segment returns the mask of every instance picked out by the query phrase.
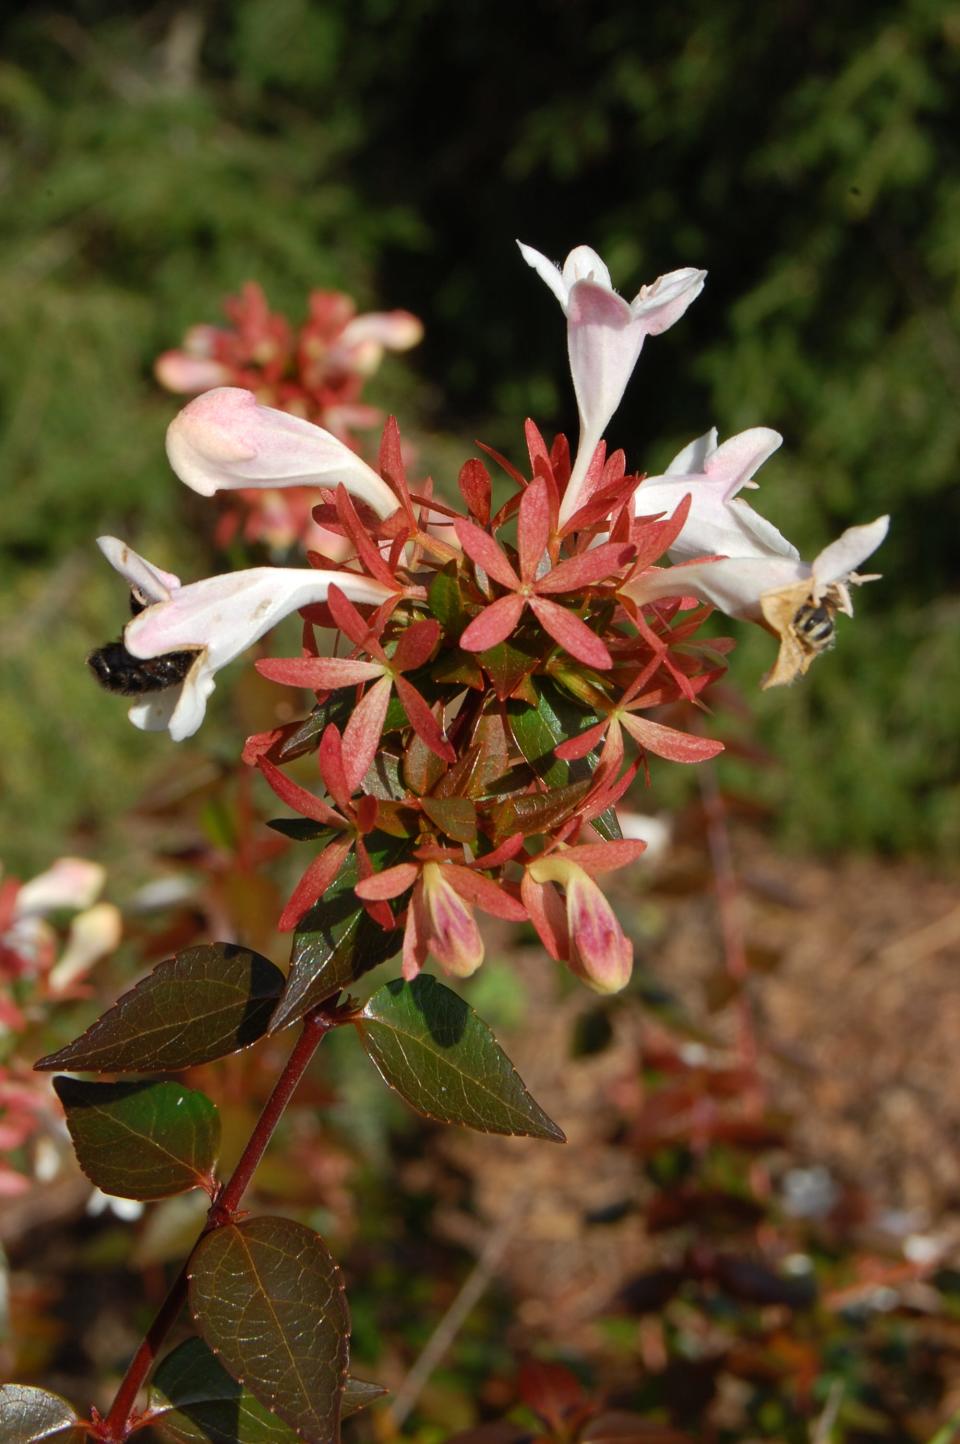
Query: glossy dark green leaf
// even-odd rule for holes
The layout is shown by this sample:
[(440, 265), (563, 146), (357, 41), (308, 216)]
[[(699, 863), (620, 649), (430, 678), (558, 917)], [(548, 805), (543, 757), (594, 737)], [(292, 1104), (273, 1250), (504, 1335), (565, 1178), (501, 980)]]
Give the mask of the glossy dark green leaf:
[(263, 1404), (311, 1444), (328, 1444), (337, 1439), (349, 1353), (349, 1316), (339, 1270), (320, 1236), (301, 1224), (285, 1218), (261, 1217), (217, 1229), (201, 1240), (190, 1263), (189, 1303), (197, 1328), (234, 1377)]
[(441, 571), (436, 574), (428, 590), (428, 605), (433, 615), (452, 638), (458, 638), (467, 625), (468, 618), (463, 602), (458, 581), (453, 571)]
[(82, 1444), (87, 1432), (78, 1424), (78, 1416), (70, 1404), (59, 1396), (40, 1388), (12, 1383), (0, 1385), (0, 1439), (3, 1444)]
[(383, 1077), (415, 1110), (437, 1121), (465, 1125), (479, 1131), (535, 1137), (563, 1143), (564, 1135), (533, 1099), (488, 1027), (459, 996), (427, 974), (409, 983), (393, 981), (373, 995), (355, 1022), (363, 1045)]
[(401, 801), (408, 795), (401, 776), (401, 760), (399, 756), (380, 750), (375, 756), (362, 782), (363, 791), (381, 800)]
[[(600, 720), (598, 716), (577, 705), (549, 680), (538, 678), (536, 707), (514, 700), (508, 705), (508, 716), (515, 740), (522, 754), (549, 788), (557, 788), (591, 778), (598, 764), (599, 754), (592, 751), (586, 758), (566, 761), (556, 757), (554, 749), (561, 742), (577, 735)], [(605, 840), (617, 840), (623, 837), (614, 811), (611, 807), (591, 824)]]
[[(304, 917), (293, 935), (290, 969), (284, 991), (270, 1022), (272, 1033), (299, 1019), (306, 1011), (353, 984), (357, 979), (398, 951), (403, 937), (399, 931), (384, 931), (361, 907), (353, 890), (357, 880), (356, 859), (352, 853), (327, 893)], [(410, 840), (375, 833), (367, 839), (372, 866), (377, 873), (398, 862), (409, 853)]]
[[(200, 1338), (190, 1338), (164, 1359), (154, 1375), (149, 1401), (153, 1427), (171, 1444), (299, 1444), (300, 1435), (264, 1406), (250, 1390), (237, 1382)], [(345, 1418), (386, 1395), (387, 1391), (375, 1384), (348, 1378), (342, 1395), (341, 1418)]]
[(129, 1083), (93, 1083), (59, 1076), (52, 1081), (65, 1111), (67, 1124), (81, 1168), (97, 1187), (109, 1194), (142, 1200), (161, 1198), (197, 1187), (210, 1187), (219, 1144), (219, 1116), (214, 1104), (203, 1094), (172, 1081), (152, 1081)]
[(313, 841), (332, 838), (334, 831), (319, 821), (302, 817), (270, 819), (266, 822), (268, 827), (295, 842)]
[(286, 763), (316, 748), (328, 724), (333, 723), (343, 730), (354, 706), (352, 693), (348, 689), (335, 691), (328, 700), (316, 706), (295, 732), (283, 742), (276, 756), (277, 763)]
[(176, 1071), (236, 1052), (262, 1037), (284, 985), (284, 975), (269, 960), (250, 950), (225, 943), (190, 948), (161, 963), (73, 1042), (34, 1065), (41, 1070), (60, 1069), (100, 1072)]

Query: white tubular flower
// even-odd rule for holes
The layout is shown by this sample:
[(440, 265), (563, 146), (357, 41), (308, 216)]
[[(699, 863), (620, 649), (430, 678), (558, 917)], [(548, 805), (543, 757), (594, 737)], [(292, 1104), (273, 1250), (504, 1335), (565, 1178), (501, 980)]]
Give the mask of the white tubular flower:
[(47, 870), (24, 884), (17, 893), (13, 906), (13, 916), (15, 920), (31, 915), (44, 916), (59, 909), (86, 909), (92, 906), (102, 889), (106, 878), (106, 872), (102, 865), (85, 859), (68, 856), (59, 859)]
[(889, 527), (889, 516), (881, 516), (871, 523), (849, 528), (808, 564), (770, 527), (783, 546), (763, 550), (754, 537), (749, 553), (665, 568), (650, 568), (625, 586), (625, 594), (640, 605), (667, 597), (690, 596), (709, 603), (733, 618), (758, 622), (781, 640), (777, 662), (762, 684), (766, 687), (787, 683), (806, 672), (813, 659), (831, 641), (833, 617), (838, 613), (853, 615), (849, 587), (876, 578), (857, 574), (856, 569), (882, 544)]
[(668, 551), (674, 563), (711, 555), (766, 558), (774, 555), (799, 559), (799, 553), (779, 531), (736, 495), (742, 488), (755, 488), (754, 473), (782, 445), (782, 436), (771, 428), (755, 427), (734, 436), (719, 446), (716, 428), (689, 444), (672, 460), (664, 474), (646, 478), (635, 492), (635, 514), (645, 516), (673, 512), (688, 493), (691, 497), (690, 511), (680, 534)]
[(419, 344), (424, 334), (422, 322), (410, 312), (397, 310), (392, 312), (372, 312), (357, 316), (348, 322), (333, 343), (327, 357), (327, 365), (343, 364), (344, 369), (369, 377), (379, 368), (385, 350), (404, 351)]
[(172, 653), (195, 651), (197, 656), (182, 681), (137, 701), (127, 713), (134, 725), (144, 730), (167, 730), (176, 742), (194, 734), (203, 721), (207, 699), (215, 688), (215, 673), (237, 657), (285, 617), (303, 606), (326, 601), (330, 585), (335, 583), (352, 602), (376, 606), (394, 593), (376, 580), (339, 571), (262, 567), (216, 576), (182, 586), (175, 577), (154, 567), (116, 538), (103, 537), (97, 540), (106, 558), (132, 586), (136, 586), (150, 605), (126, 625), (123, 644), (136, 659), (155, 659)]
[(78, 914), (72, 921), (65, 948), (49, 974), (48, 986), (52, 995), (57, 996), (69, 990), (89, 972), (96, 962), (116, 949), (122, 937), (122, 916), (113, 904), (101, 902)]
[(205, 497), (221, 490), (306, 486), (335, 488), (340, 483), (384, 519), (398, 508), (398, 499), (378, 474), (342, 441), (315, 424), (283, 411), (260, 405), (250, 391), (233, 387), (217, 387), (196, 398), (181, 411), (168, 428), (166, 444), (169, 461), (180, 480)]
[(522, 255), (556, 296), (568, 320), (568, 352), (580, 419), (580, 439), (570, 481), (559, 511), (561, 524), (574, 514), (582, 502), (582, 483), (595, 450), (621, 400), (647, 335), (658, 335), (679, 320), (702, 289), (707, 272), (687, 267), (658, 277), (653, 283), (642, 287), (631, 304), (613, 290), (609, 271), (602, 259), (588, 246), (577, 247), (567, 256), (562, 271), (534, 249), (518, 242)]

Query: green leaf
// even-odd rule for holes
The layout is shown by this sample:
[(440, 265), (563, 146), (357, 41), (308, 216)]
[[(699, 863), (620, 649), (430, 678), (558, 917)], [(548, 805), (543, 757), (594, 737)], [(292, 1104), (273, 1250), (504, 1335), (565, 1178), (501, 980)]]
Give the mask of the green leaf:
[(277, 753), (277, 763), (286, 763), (316, 748), (328, 724), (333, 723), (342, 731), (355, 704), (349, 691), (345, 692), (337, 690), (326, 702), (316, 705), (297, 731), (284, 741)]
[(284, 975), (269, 960), (250, 950), (226, 943), (190, 948), (161, 963), (74, 1042), (37, 1062), (35, 1068), (101, 1072), (176, 1071), (231, 1054), (250, 1045), (263, 1035), (284, 985)]
[(67, 1124), (82, 1171), (105, 1193), (142, 1200), (157, 1199), (198, 1187), (212, 1188), (212, 1175), (219, 1144), (219, 1114), (207, 1096), (175, 1082), (92, 1083), (61, 1076), (52, 1081), (66, 1114)]
[[(353, 891), (357, 878), (356, 854), (351, 854), (327, 894), (303, 917), (294, 934), (287, 984), (271, 1020), (270, 1031), (274, 1032), (301, 1018), (306, 1011), (351, 985), (364, 974), (397, 952), (403, 939), (399, 930), (386, 931), (373, 921), (359, 903)], [(374, 833), (366, 839), (374, 872), (379, 872), (401, 860), (410, 851), (410, 840)]]
[(271, 829), (296, 842), (313, 841), (321, 838), (328, 839), (335, 835), (334, 831), (325, 824), (315, 820), (300, 817), (298, 818), (280, 818), (267, 820), (267, 824)]
[(461, 1124), (480, 1131), (566, 1141), (563, 1133), (535, 1102), (488, 1027), (459, 996), (427, 974), (411, 982), (393, 981), (375, 993), (355, 1021), (363, 1045), (383, 1077), (415, 1110), (436, 1121)]
[[(599, 761), (599, 755), (595, 750), (585, 758), (567, 761), (556, 757), (554, 750), (557, 745), (600, 721), (599, 716), (576, 705), (549, 680), (538, 678), (538, 697), (536, 706), (530, 706), (515, 699), (508, 704), (508, 715), (515, 740), (524, 757), (550, 789), (592, 778)], [(619, 840), (622, 836), (615, 811), (612, 807), (591, 823), (605, 840)]]
[(12, 1383), (0, 1385), (0, 1439), (5, 1444), (83, 1444), (87, 1431), (80, 1426), (78, 1416), (70, 1404), (59, 1396), (40, 1388)]
[(349, 1316), (339, 1270), (320, 1236), (288, 1218), (262, 1217), (218, 1228), (201, 1240), (190, 1263), (189, 1304), (200, 1333), (238, 1381), (311, 1444), (331, 1444), (337, 1437), (348, 1358)]
[[(150, 1422), (170, 1444), (299, 1444), (300, 1436), (230, 1375), (202, 1339), (193, 1337), (180, 1346), (164, 1359), (154, 1375), (148, 1407), (154, 1416)], [(348, 1378), (342, 1395), (341, 1418), (345, 1418), (386, 1395), (387, 1391), (375, 1384)]]
[(437, 572), (428, 590), (428, 605), (433, 615), (453, 639), (457, 639), (465, 628), (468, 618), (456, 575), (452, 570)]

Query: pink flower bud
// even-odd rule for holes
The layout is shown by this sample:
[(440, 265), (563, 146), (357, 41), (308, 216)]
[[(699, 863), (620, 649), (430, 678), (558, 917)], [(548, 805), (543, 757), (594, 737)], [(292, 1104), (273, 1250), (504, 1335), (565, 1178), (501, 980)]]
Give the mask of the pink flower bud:
[(528, 869), (531, 880), (536, 884), (559, 883), (565, 890), (569, 956), (565, 959), (572, 970), (597, 992), (612, 993), (623, 990), (631, 976), (633, 952), (631, 943), (626, 939), (610, 904), (596, 883), (582, 867), (558, 853), (535, 861)]
[(483, 961), (484, 946), (471, 908), (457, 892), (445, 876), (445, 869), (439, 864), (430, 861), (423, 868), (423, 898), (427, 915), (429, 932), (428, 947), (446, 973), (458, 977), (467, 977), (474, 973)]

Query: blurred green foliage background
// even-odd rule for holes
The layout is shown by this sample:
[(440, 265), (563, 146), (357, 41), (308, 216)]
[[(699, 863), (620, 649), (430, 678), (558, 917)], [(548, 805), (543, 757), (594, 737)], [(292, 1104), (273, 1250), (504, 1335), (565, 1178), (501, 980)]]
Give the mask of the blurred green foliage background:
[(152, 382), (151, 361), (193, 322), (218, 320), (221, 296), (256, 278), (274, 305), (299, 318), (310, 286), (342, 286), (365, 307), (409, 307), (426, 321), (425, 345), (379, 377), (369, 399), (396, 408), (443, 484), (476, 436), (518, 453), (523, 416), (573, 432), (576, 424), (558, 308), (517, 256), (515, 235), (557, 258), (582, 241), (600, 250), (625, 293), (680, 264), (709, 267), (708, 288), (680, 326), (648, 346), (611, 436), (634, 465), (657, 472), (681, 444), (717, 423), (722, 436), (759, 423), (783, 430), (786, 446), (763, 471), (760, 506), (809, 556), (845, 526), (891, 510), (894, 530), (878, 559), (885, 581), (859, 595), (860, 615), (802, 686), (760, 697), (755, 686), (772, 653), (765, 635), (743, 637), (732, 670), (779, 762), (775, 771), (731, 775), (776, 806), (787, 838), (804, 847), (947, 851), (960, 841), (960, 601), (954, 557), (960, 528), (960, 167), (957, 163), (960, 5), (943, 0), (823, 6), (792, 0), (764, 9), (740, 0), (598, 6), (590, 0), (247, 0), (138, 6), (86, 0), (8, 8), (0, 25), (0, 435), (3, 685), (0, 700), (3, 856), (25, 869), (80, 844), (125, 806), (167, 742), (130, 729), (123, 705), (99, 694), (82, 666), (86, 650), (118, 632), (126, 603), (90, 544), (95, 533), (112, 530), (186, 577), (206, 564), (203, 512), (168, 473), (161, 438), (176, 405)]

